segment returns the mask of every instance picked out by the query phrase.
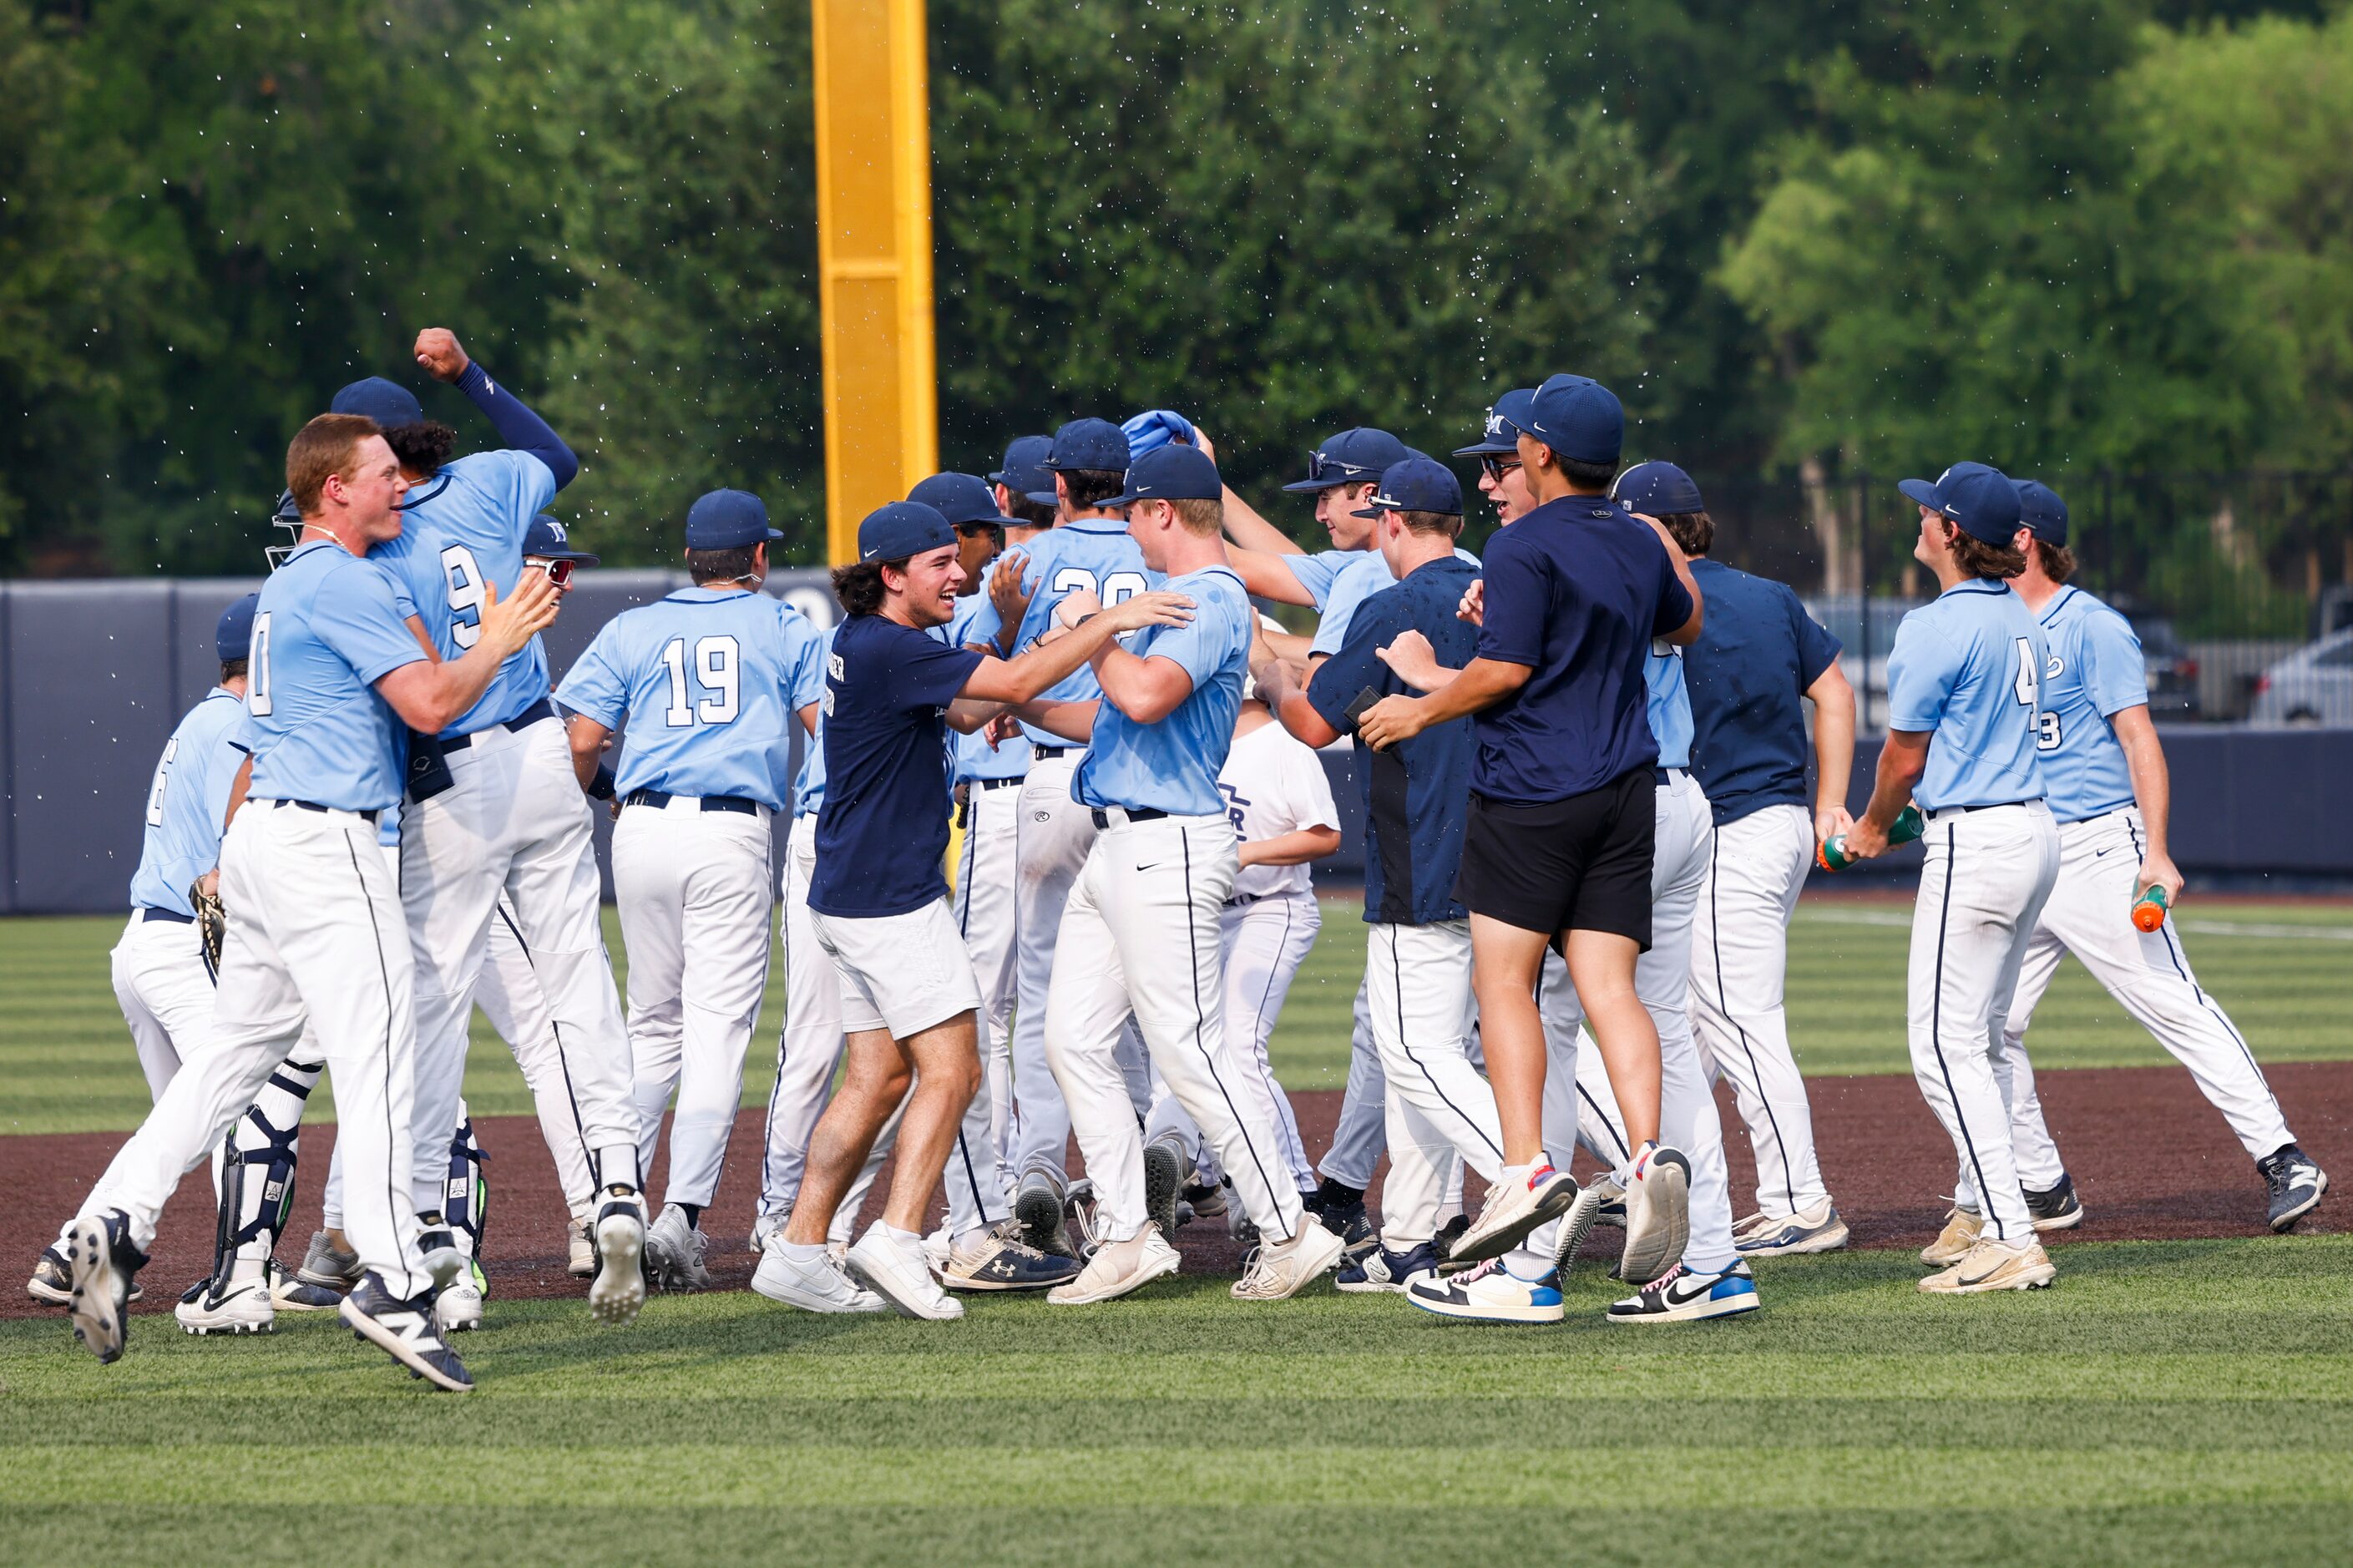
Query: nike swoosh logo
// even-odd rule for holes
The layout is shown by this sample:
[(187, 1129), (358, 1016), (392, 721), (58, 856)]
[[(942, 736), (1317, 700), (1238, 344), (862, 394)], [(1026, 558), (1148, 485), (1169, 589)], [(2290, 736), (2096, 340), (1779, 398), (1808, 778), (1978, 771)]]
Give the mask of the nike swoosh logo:
[(2110, 847), (2095, 851), (2095, 858), (2103, 858), (2116, 847), (2111, 845)]
[(1155, 862), (1145, 865), (1141, 865), (1134, 868), (1135, 870), (1140, 872), (1156, 868), (1160, 863)]

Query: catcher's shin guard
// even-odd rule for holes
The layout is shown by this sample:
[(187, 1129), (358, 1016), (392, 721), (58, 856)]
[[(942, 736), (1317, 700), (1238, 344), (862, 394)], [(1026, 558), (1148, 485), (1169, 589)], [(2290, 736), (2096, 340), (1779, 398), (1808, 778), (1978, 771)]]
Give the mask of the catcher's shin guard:
[(477, 1142), (468, 1111), (461, 1100), (459, 1123), (449, 1146), (443, 1216), (448, 1227), (459, 1239), (459, 1246), (469, 1260), (472, 1281), (478, 1289), (486, 1285), (480, 1259), (487, 1216), (489, 1193), (486, 1171), (488, 1156)]
[(323, 1070), (323, 1063), (303, 1063), (290, 1058), (275, 1069), (248, 1110), (224, 1138), (213, 1279), (225, 1283), (234, 1276), (260, 1277), (290, 1217), (299, 1152), (301, 1119), (308, 1098)]

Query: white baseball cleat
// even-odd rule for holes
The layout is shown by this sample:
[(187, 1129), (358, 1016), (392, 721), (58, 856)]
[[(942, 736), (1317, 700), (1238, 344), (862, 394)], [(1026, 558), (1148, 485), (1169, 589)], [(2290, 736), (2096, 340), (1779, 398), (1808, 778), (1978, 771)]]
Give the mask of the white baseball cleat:
[(1566, 1284), (1577, 1255), (1596, 1225), (1612, 1205), (1616, 1205), (1621, 1216), (1626, 1190), (1610, 1173), (1603, 1173), (1578, 1193), (1563, 1220), (1556, 1237), (1555, 1261), (1556, 1287)]
[(752, 1289), (767, 1299), (808, 1311), (831, 1314), (887, 1312), (892, 1307), (883, 1298), (850, 1280), (837, 1261), (820, 1248), (814, 1257), (797, 1257), (792, 1245), (785, 1241), (780, 1229), (771, 1233), (762, 1261), (752, 1279)]
[(1125, 1240), (1101, 1244), (1074, 1280), (1049, 1290), (1047, 1300), (1060, 1305), (1093, 1304), (1124, 1296), (1160, 1278), (1176, 1274), (1180, 1267), (1180, 1256), (1154, 1226), (1147, 1224), (1137, 1235)]
[(641, 1195), (631, 1192), (608, 1195), (601, 1207), (595, 1229), (599, 1269), (590, 1287), (588, 1299), (592, 1315), (600, 1322), (619, 1328), (635, 1321), (647, 1298), (643, 1268), (646, 1231)]
[(1918, 1289), (1929, 1293), (1984, 1293), (2047, 1288), (2055, 1277), (2055, 1269), (2038, 1240), (2011, 1243), (1983, 1237), (1950, 1268), (1920, 1280)]
[(274, 1331), (275, 1306), (266, 1277), (228, 1282), (209, 1279), (174, 1306), (174, 1317), (184, 1331), (191, 1335), (266, 1333)]
[(963, 1303), (942, 1289), (923, 1255), (920, 1240), (902, 1241), (878, 1220), (849, 1250), (845, 1260), (849, 1273), (905, 1316), (931, 1321), (953, 1321), (965, 1315)]
[(121, 1358), (127, 1340), (127, 1308), (137, 1271), (148, 1259), (132, 1242), (128, 1216), (120, 1209), (77, 1219), (65, 1238), (69, 1283), (69, 1312), (75, 1335), (105, 1364)]
[(1816, 1254), (1844, 1248), (1850, 1237), (1849, 1228), (1828, 1198), (1816, 1205), (1786, 1215), (1755, 1215), (1736, 1227), (1735, 1247), (1742, 1256), (1753, 1258)]
[(585, 1279), (592, 1278), (596, 1271), (596, 1248), (588, 1226), (576, 1223), (568, 1228), (568, 1255), (567, 1272), (572, 1278)]
[(1625, 1248), (1619, 1266), (1619, 1276), (1632, 1283), (1657, 1279), (1681, 1261), (1689, 1238), (1688, 1195), (1691, 1172), (1688, 1159), (1678, 1151), (1651, 1142), (1637, 1150), (1627, 1181), (1627, 1222)]
[(1491, 1186), (1480, 1215), (1454, 1242), (1446, 1261), (1460, 1266), (1499, 1257), (1519, 1246), (1530, 1233), (1567, 1212), (1578, 1194), (1578, 1186), (1573, 1178), (1545, 1163), (1533, 1168), (1525, 1181), (1499, 1181)]
[(440, 1331), (445, 1334), (480, 1330), (483, 1323), (483, 1295), (470, 1279), (460, 1279), (439, 1290), (434, 1300), (435, 1321)]
[(1919, 1254), (1922, 1264), (1937, 1268), (1947, 1268), (1960, 1261), (1976, 1245), (1984, 1227), (1984, 1218), (1980, 1213), (1957, 1206), (1949, 1211), (1945, 1224), (1937, 1237)]
[(667, 1203), (646, 1233), (646, 1272), (657, 1287), (666, 1291), (696, 1291), (708, 1289), (711, 1281), (704, 1259), (709, 1238), (690, 1223), (682, 1205)]
[(1345, 1251), (1345, 1241), (1310, 1215), (1304, 1215), (1293, 1236), (1286, 1242), (1261, 1245), (1241, 1279), (1229, 1289), (1232, 1298), (1243, 1300), (1271, 1301), (1291, 1298), (1339, 1263)]

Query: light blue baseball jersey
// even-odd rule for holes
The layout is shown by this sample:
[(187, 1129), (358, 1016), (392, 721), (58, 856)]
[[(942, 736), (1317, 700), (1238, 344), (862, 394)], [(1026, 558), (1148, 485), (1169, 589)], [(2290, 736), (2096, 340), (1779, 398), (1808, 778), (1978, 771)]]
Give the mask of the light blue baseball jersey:
[(254, 757), (248, 795), (255, 799), (292, 799), (352, 811), (382, 810), (398, 800), (406, 769), (406, 727), (374, 687), (386, 673), (427, 658), (402, 617), (390, 576), (374, 561), (354, 556), (330, 540), (301, 543), (265, 584), (256, 610), (249, 659), (247, 714), (237, 742)]
[(1283, 554), (1280, 558), (1309, 595), (1319, 616), (1326, 611), (1339, 578), (1352, 567), (1360, 567), (1368, 557), (1378, 562), (1378, 551), (1326, 549), (1319, 552)]
[[(815, 731), (804, 742), (803, 762), (794, 782), (793, 811), (797, 816), (813, 815), (821, 807), (826, 790), (826, 771), (823, 742), (824, 723), (821, 702)], [(838, 623), (832, 632), (821, 634), (828, 655), (840, 628)]]
[[(554, 501), (555, 479), (542, 458), (521, 450), (491, 450), (457, 458), (409, 491), (403, 507), (403, 537), (375, 548), (370, 554), (396, 573), (443, 660), (456, 659), (478, 641), (485, 582), (494, 586), (501, 601), (512, 595), (521, 577), (523, 540), (533, 518)], [(549, 694), (549, 668), (544, 652), (536, 640), (503, 662), (478, 702), (441, 732), (444, 739), (465, 735), (512, 719)]]
[[(984, 780), (1019, 778), (1025, 776), (1031, 756), (1029, 745), (1010, 739), (993, 749), (980, 731), (961, 734), (951, 730), (949, 741), (954, 784)], [(951, 647), (987, 642), (994, 633), (976, 634), (974, 627), (985, 610), (993, 628), (999, 621), (983, 591), (959, 597), (952, 619), (931, 634)]]
[(1168, 658), (1182, 666), (1192, 679), (1192, 689), (1178, 706), (1156, 723), (1136, 723), (1105, 699), (1098, 710), (1087, 756), (1073, 777), (1072, 796), (1082, 805), (1152, 809), (1186, 816), (1220, 815), (1226, 806), (1217, 783), (1229, 750), (1256, 618), (1245, 589), (1232, 569), (1221, 565), (1168, 579), (1165, 587), (1194, 600), (1193, 620), (1186, 626), (1149, 626), (1136, 635), (1130, 650), (1139, 658)]
[(734, 587), (691, 587), (619, 615), (606, 624), (566, 675), (554, 695), (564, 706), (611, 729), (626, 727), (615, 788), (621, 795), (646, 788), (687, 796), (748, 798), (776, 810), (785, 809), (791, 738), (797, 713), (824, 695), (824, 637), (797, 610), (763, 593)]
[(153, 778), (145, 813), (141, 858), (129, 889), (133, 907), (164, 909), (193, 917), (187, 889), (199, 878), (217, 866), (228, 795), (244, 754), (236, 743), (246, 716), (242, 700), (225, 689), (216, 688), (185, 715), (164, 746)]
[[(1086, 590), (1106, 605), (1162, 586), (1161, 576), (1145, 566), (1140, 550), (1122, 521), (1106, 519), (1085, 519), (1061, 524), (1034, 538), (1025, 547), (1024, 584), (1033, 595), (1010, 647), (1017, 655), (1051, 626), (1055, 608), (1072, 591)], [(1083, 702), (1096, 700), (1102, 693), (1091, 668), (1083, 666), (1043, 694), (1041, 700)], [(1002, 621), (990, 605), (976, 612), (964, 642), (987, 642), (997, 638)], [(1069, 738), (1025, 723), (1024, 731), (1036, 745), (1070, 748)]]
[[(1289, 562), (1338, 557), (1343, 563), (1318, 601), (1319, 623), (1310, 647), (1310, 655), (1333, 656), (1345, 645), (1356, 608), (1368, 597), (1396, 585), (1397, 580), (1381, 551), (1376, 549), (1358, 552), (1325, 552), (1315, 557), (1285, 557)], [(1457, 547), (1455, 556), (1476, 569), (1480, 563), (1477, 557)]]
[(1648, 721), (1659, 748), (1659, 768), (1689, 769), (1694, 726), (1685, 679), (1683, 661), (1680, 650), (1662, 639), (1653, 639), (1645, 666)]
[(2051, 811), (2063, 823), (2084, 820), (2131, 804), (2135, 798), (2126, 757), (2110, 722), (2115, 714), (2148, 703), (2145, 658), (2137, 636), (2124, 616), (2094, 595), (2069, 585), (2046, 604), (2039, 618), (2048, 644), (2037, 744)]
[(2044, 634), (2020, 597), (2002, 582), (1975, 578), (1945, 591), (1937, 599), (1903, 618), (1888, 659), (1890, 730), (1933, 733), (1924, 775), (1914, 795), (1924, 809), (1987, 805), (2042, 798), (2046, 791), (2035, 748), (2041, 721), (2040, 687), (2046, 658)]

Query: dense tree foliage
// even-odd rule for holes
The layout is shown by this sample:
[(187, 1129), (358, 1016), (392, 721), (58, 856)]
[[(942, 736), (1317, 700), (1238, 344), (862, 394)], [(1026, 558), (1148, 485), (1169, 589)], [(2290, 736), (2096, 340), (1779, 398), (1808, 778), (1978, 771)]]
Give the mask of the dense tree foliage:
[[(1567, 366), (1610, 378), (1638, 422), (1635, 445), (1706, 468), (1932, 462), (1960, 449), (2024, 465), (2340, 465), (2353, 439), (2353, 226), (2341, 153), (2353, 131), (2353, 18), (2341, 5), (2179, 0), (1944, 0), (1894, 8), (1856, 0), (1673, 0), (1605, 9), (1529, 0), (931, 0), (934, 174), (944, 461), (982, 468), (1009, 433), (1170, 403), (1201, 418), (1252, 494), (1338, 425), (1379, 421), (1430, 450), (1457, 444), (1497, 389)], [(587, 462), (565, 501), (613, 560), (663, 558), (687, 500), (721, 482), (756, 489), (815, 560), (822, 485), (807, 5), (751, 0), (0, 0), (0, 568), (14, 572), (247, 570), (256, 560), (287, 434), (346, 379), (406, 370), (408, 334), (444, 322), (546, 413)], [(427, 386), (428, 407), (478, 435), (459, 398)]]

